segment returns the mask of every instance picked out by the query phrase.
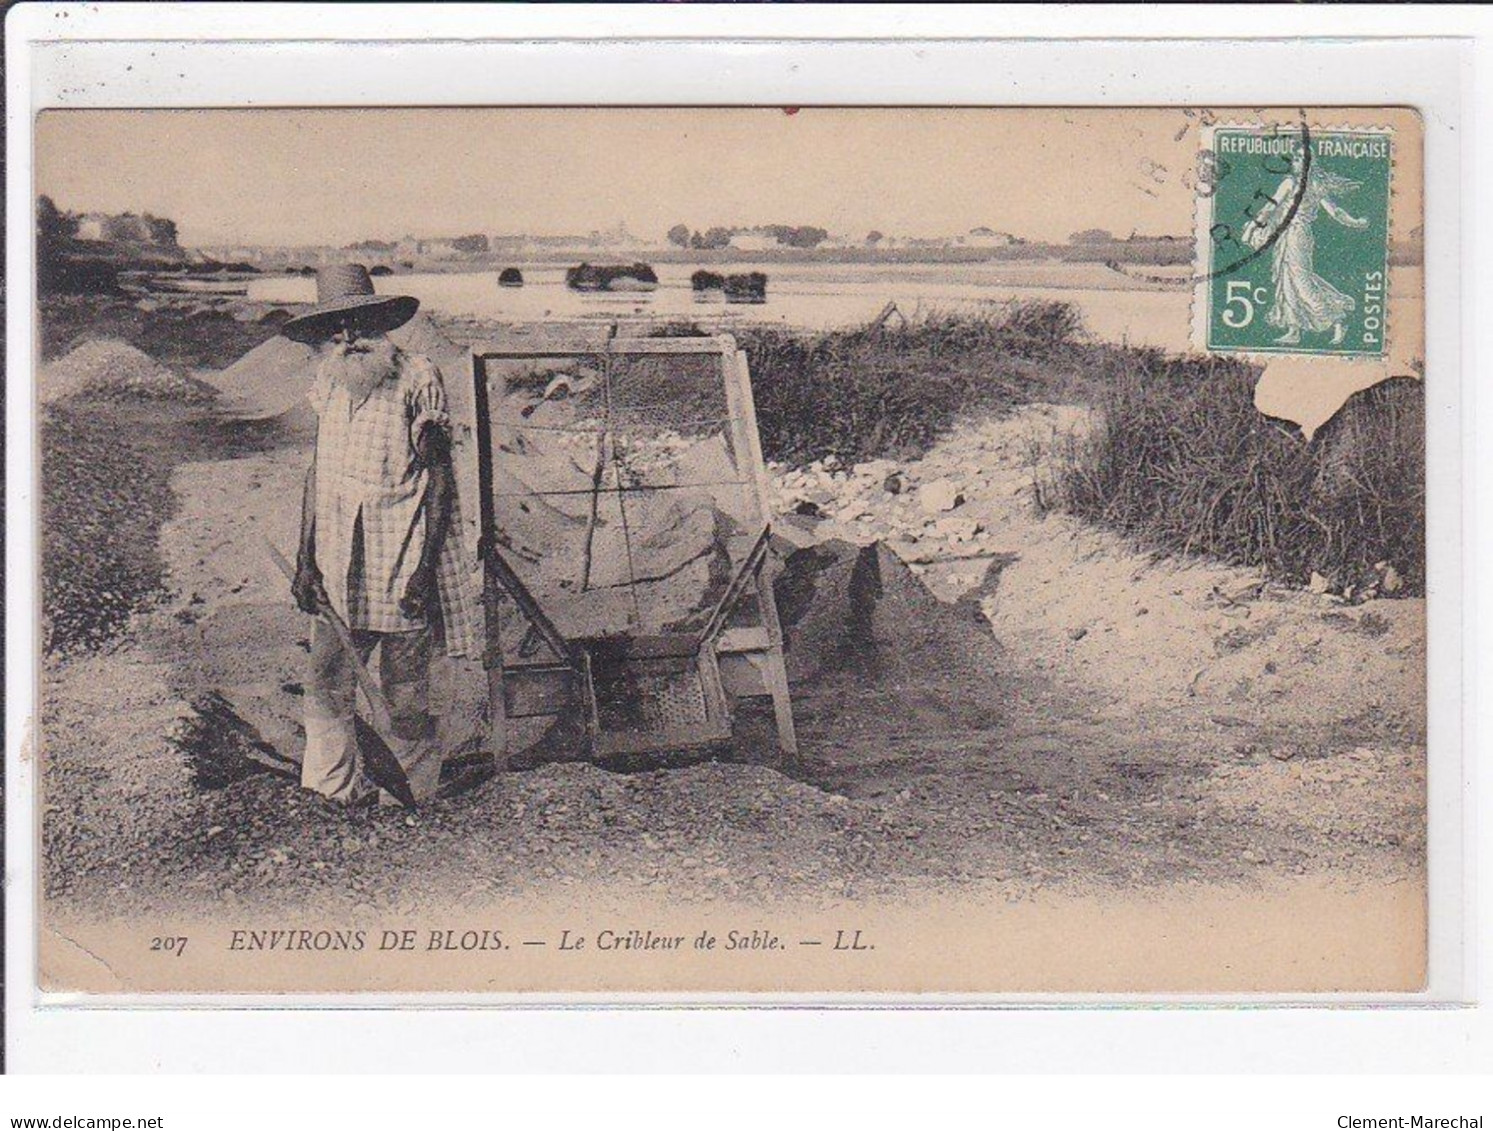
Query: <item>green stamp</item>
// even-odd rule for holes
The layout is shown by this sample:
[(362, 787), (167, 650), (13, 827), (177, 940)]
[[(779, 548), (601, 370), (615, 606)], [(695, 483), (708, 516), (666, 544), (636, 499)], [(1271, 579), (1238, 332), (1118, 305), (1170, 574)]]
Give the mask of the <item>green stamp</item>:
[(1387, 130), (1310, 130), (1303, 126), (1236, 127), (1216, 125), (1200, 160), (1199, 183), (1206, 196), (1199, 211), (1207, 348), (1211, 352), (1279, 353), (1376, 358), (1386, 353), (1389, 223), (1392, 138)]

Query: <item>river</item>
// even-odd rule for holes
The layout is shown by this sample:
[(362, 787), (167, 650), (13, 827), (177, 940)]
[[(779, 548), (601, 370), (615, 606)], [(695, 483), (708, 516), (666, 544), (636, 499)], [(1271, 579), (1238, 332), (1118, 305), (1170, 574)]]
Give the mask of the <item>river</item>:
[[(518, 263), (526, 282), (522, 288), (498, 287), (496, 272), (419, 273), (377, 277), (377, 291), (413, 295), (433, 314), (516, 322), (582, 319), (694, 319), (718, 326), (773, 324), (820, 331), (865, 324), (892, 301), (906, 316), (934, 310), (969, 310), (1021, 300), (1062, 300), (1077, 305), (1087, 331), (1100, 339), (1179, 351), (1188, 349), (1191, 289), (1128, 277), (1101, 264), (1074, 264), (1051, 261), (1004, 261), (972, 264), (736, 264), (712, 270), (763, 271), (769, 275), (768, 300), (760, 305), (726, 304), (722, 298), (697, 299), (689, 285), (692, 264), (659, 264), (659, 289), (649, 293), (582, 293), (564, 286), (564, 265)], [(314, 302), (314, 280), (298, 276), (266, 276), (250, 281), (248, 297), (259, 302)], [(1391, 290), (1399, 296), (1421, 295), (1420, 268), (1395, 268), (1391, 274)], [(1141, 269), (1137, 273), (1175, 273), (1177, 269)]]

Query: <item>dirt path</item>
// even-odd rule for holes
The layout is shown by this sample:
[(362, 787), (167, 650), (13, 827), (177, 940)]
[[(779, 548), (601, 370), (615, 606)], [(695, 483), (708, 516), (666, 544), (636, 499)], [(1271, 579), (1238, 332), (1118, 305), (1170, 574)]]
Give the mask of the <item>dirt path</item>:
[[(1072, 411), (1036, 406), (1010, 419), (968, 422), (905, 473), (912, 484), (957, 477), (966, 501), (954, 512), (981, 525), (981, 556), (912, 567), (942, 603), (931, 601), (886, 551), (820, 553), (825, 578), (874, 566), (879, 590), (874, 672), (791, 657), (803, 759), (781, 767), (748, 740), (731, 760), (625, 776), (574, 763), (503, 775), (409, 817), (401, 812), (336, 813), (274, 774), (249, 770), (214, 782), (172, 736), (191, 723), (193, 698), (218, 690), (281, 751), (296, 751), (307, 628), (260, 542), (293, 546), (306, 439), (231, 459), (183, 464), (172, 481), (181, 505), (160, 539), (172, 595), (107, 652), (48, 667), (44, 684), (46, 884), (61, 908), (265, 908), (292, 902), (398, 910), (605, 880), (682, 900), (887, 896), (979, 884), (1008, 896), (1194, 882), (1249, 885), (1302, 874), (1377, 883), (1420, 879), (1424, 852), (1423, 602), (1406, 600), (1343, 608), (1311, 594), (1273, 590), (1242, 571), (1146, 561), (1105, 535), (1032, 510), (1030, 457), (1043, 437), (1077, 422)], [(445, 680), (445, 739), (454, 746), (470, 729), (478, 686), (470, 669)], [(871, 543), (877, 526), (846, 515), (813, 533)], [(911, 651), (885, 635), (922, 624)], [(932, 670), (919, 657), (957, 655), (955, 670)], [(790, 629), (790, 643), (812, 639), (812, 617)], [(897, 552), (917, 560), (927, 548), (891, 541)]]

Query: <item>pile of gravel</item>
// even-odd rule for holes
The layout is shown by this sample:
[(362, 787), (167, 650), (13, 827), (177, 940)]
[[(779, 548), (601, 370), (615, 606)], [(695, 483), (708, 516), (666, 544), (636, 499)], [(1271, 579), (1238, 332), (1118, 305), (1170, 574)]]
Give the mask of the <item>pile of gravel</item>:
[(120, 418), (122, 409), (71, 399), (51, 406), (41, 417), (42, 600), (44, 615), (44, 647), (49, 651), (66, 652), (98, 646), (116, 634), (134, 612), (147, 605), (164, 591), (164, 570), (157, 548), (159, 529), (174, 504), (169, 484), (172, 462), (163, 445), (144, 442), (138, 422), (129, 425)]
[(179, 375), (128, 343), (113, 338), (83, 342), (59, 360), (43, 367), (39, 381), (39, 394), (44, 404), (68, 399), (170, 401), (187, 404), (201, 404), (210, 401), (215, 394), (211, 386), (195, 379)]

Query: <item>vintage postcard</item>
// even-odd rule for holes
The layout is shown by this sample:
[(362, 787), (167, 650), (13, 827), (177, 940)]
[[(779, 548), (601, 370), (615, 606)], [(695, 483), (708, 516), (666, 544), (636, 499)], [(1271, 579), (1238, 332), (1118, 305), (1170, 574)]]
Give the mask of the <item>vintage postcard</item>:
[(1414, 993), (1428, 981), (1425, 381), (1421, 119), (1407, 108), (1184, 107), (46, 110), (36, 121), (41, 680), (37, 736), (40, 988), (88, 994), (362, 992), (513, 994), (885, 995)]

